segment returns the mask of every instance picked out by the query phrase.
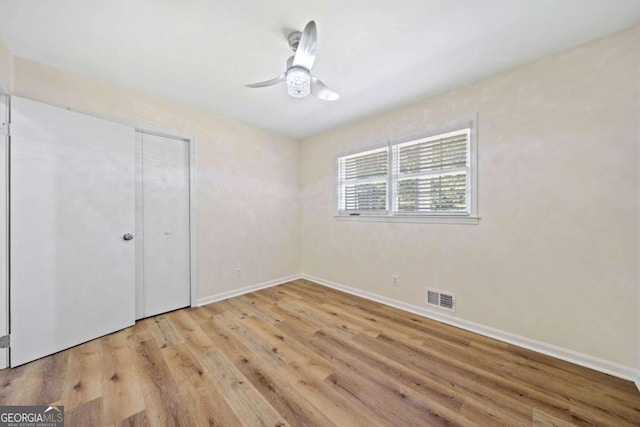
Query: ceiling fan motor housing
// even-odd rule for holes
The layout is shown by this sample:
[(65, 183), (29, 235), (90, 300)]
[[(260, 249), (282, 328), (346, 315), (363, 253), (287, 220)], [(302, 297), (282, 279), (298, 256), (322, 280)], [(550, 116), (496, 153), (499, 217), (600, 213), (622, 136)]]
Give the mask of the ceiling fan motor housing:
[(292, 52), (296, 52), (299, 45), (300, 39), (301, 41), (302, 32), (298, 31), (293, 31), (295, 32), (291, 32), (288, 36), (288, 41), (289, 47), (294, 51)]

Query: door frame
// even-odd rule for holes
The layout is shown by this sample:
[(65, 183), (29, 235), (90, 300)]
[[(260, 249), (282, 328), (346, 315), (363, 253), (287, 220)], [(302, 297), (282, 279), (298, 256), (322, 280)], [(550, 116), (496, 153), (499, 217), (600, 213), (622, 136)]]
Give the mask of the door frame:
[[(188, 143), (189, 151), (189, 245), (190, 283), (190, 306), (196, 308), (198, 299), (197, 290), (197, 215), (196, 188), (196, 139), (194, 135), (183, 133), (152, 125), (130, 122), (134, 127), (136, 132), (140, 132), (170, 138), (182, 140)], [(117, 121), (122, 123), (122, 119)], [(138, 274), (135, 278), (138, 279)]]

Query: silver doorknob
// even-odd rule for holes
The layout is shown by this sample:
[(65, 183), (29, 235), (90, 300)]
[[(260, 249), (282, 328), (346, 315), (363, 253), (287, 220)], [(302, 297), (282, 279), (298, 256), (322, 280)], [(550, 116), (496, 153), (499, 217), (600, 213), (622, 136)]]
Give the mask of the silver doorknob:
[(126, 241), (132, 240), (133, 239), (133, 235), (129, 233), (127, 233), (123, 235), (123, 239)]

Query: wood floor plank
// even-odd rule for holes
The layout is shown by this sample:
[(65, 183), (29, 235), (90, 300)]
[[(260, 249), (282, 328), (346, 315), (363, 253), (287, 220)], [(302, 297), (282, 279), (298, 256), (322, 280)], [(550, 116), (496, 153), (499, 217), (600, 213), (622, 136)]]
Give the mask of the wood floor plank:
[(125, 419), (120, 423), (120, 427), (150, 427), (150, 425), (146, 410), (137, 413)]
[(150, 424), (154, 426), (168, 426), (195, 425), (192, 415), (184, 409), (178, 391), (177, 384), (173, 377), (171, 369), (166, 363), (162, 356), (161, 350), (154, 340), (138, 343), (136, 360), (140, 370), (147, 373), (144, 375), (140, 375), (142, 392), (144, 397)]
[(202, 330), (188, 313), (194, 309), (190, 309), (179, 310), (168, 314), (168, 317), (175, 331), (184, 337), (184, 342), (188, 344), (186, 347), (191, 348), (203, 353), (213, 350), (215, 344), (212, 338), (202, 331)]
[(575, 425), (568, 422), (566, 422), (536, 409), (535, 408), (533, 412), (532, 427), (575, 427)]
[(335, 334), (339, 335), (348, 340), (360, 332), (357, 330), (352, 330), (347, 327), (343, 327), (343, 325), (337, 326), (332, 316), (323, 312), (312, 304), (306, 301), (280, 301), (277, 306), (293, 312), (298, 313), (300, 317), (314, 323), (317, 328), (330, 330)]
[(241, 319), (225, 314), (215, 317), (219, 322), (233, 334), (253, 353), (270, 364), (273, 369), (285, 365), (286, 361), (279, 352), (277, 347), (271, 345), (249, 327)]
[(69, 351), (63, 351), (50, 356), (44, 359), (42, 382), (39, 395), (36, 400), (38, 405), (57, 405), (61, 403), (62, 394), (64, 387), (64, 382), (68, 372), (68, 360), (70, 353)]
[(282, 415), (277, 412), (242, 373), (217, 349), (201, 357), (208, 370), (222, 390), (234, 412), (243, 425), (250, 426), (258, 425), (280, 427), (288, 425)]
[(105, 423), (102, 418), (103, 410), (102, 404), (103, 402), (102, 398), (97, 398), (78, 406), (69, 411), (65, 411), (65, 425), (81, 427), (92, 427), (100, 425), (108, 426), (113, 424)]
[(329, 418), (304, 396), (299, 395), (293, 386), (289, 383), (279, 374), (279, 370), (271, 370), (270, 365), (259, 358), (237, 360), (235, 364), (238, 369), (253, 385), (256, 389), (283, 418), (292, 426), (304, 425), (311, 426), (337, 426)]
[(244, 298), (237, 299), (247, 306), (247, 309), (253, 314), (261, 318), (267, 322), (273, 324), (279, 323), (282, 319), (278, 316), (273, 314), (273, 313), (267, 309), (273, 305), (269, 300), (256, 293), (249, 294), (243, 295)]
[(304, 396), (310, 401), (330, 419), (338, 426), (363, 427), (383, 426), (383, 421), (375, 417), (365, 406), (356, 407), (345, 400), (341, 398), (340, 394), (334, 390), (332, 386), (325, 382), (330, 374), (318, 376), (314, 375), (314, 367), (305, 363), (304, 365), (293, 362), (284, 367), (278, 369), (277, 373), (288, 381), (291, 385), (299, 394)]
[(70, 348), (69, 355), (67, 373), (62, 399), (66, 411), (70, 411), (78, 406), (103, 396), (102, 383), (102, 371), (101, 362), (102, 360), (100, 340), (94, 340), (71, 349)]
[(195, 411), (194, 415), (197, 425), (222, 427), (227, 426), (237, 426), (242, 425), (242, 423), (225, 398), (222, 388), (218, 387), (212, 377), (209, 373), (205, 373), (203, 381), (197, 381), (197, 385), (193, 385), (194, 380), (199, 380), (203, 377), (192, 377), (190, 381), (193, 387), (193, 400)]
[(633, 383), (482, 336), (304, 280), (298, 280), (204, 306), (174, 311), (137, 322), (135, 326), (16, 368), (0, 371), (0, 405), (64, 404), (67, 425), (116, 426), (347, 426), (352, 427), (457, 425), (472, 426), (640, 426), (640, 394)]
[(161, 352), (168, 366), (170, 366), (172, 375), (176, 382), (182, 382), (193, 376), (200, 376), (203, 372), (203, 368), (188, 346), (180, 345), (172, 345), (163, 348)]
[(152, 323), (150, 323), (150, 330), (153, 335), (154, 333), (155, 340), (159, 343), (161, 347), (169, 345), (173, 345), (183, 341), (183, 337), (178, 335), (168, 318), (166, 313), (152, 318)]
[(0, 394), (0, 405), (34, 405), (38, 404), (38, 398), (42, 384), (42, 378), (44, 374), (44, 367), (46, 364), (46, 358), (31, 362), (13, 369), (7, 369), (0, 371), (0, 383), (2, 387)]
[(145, 404), (141, 390), (136, 366), (132, 358), (126, 331), (120, 331), (105, 337), (101, 341), (103, 345), (101, 350), (102, 360), (102, 367), (101, 371), (103, 396), (102, 403), (104, 422), (109, 425), (117, 425), (121, 421), (145, 409)]

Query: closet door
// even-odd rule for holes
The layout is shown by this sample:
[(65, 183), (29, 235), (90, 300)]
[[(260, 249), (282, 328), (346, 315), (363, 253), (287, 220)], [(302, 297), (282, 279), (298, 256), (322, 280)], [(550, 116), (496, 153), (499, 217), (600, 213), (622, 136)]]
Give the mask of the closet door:
[(147, 317), (184, 307), (190, 306), (190, 250), (189, 217), (189, 146), (188, 141), (139, 132), (137, 136), (138, 156), (138, 192), (137, 201), (138, 207), (137, 218), (138, 234), (142, 235), (138, 242), (138, 275), (137, 318)]
[[(7, 212), (8, 204), (8, 164), (7, 160), (8, 156), (8, 141), (7, 132), (0, 131), (0, 336), (8, 334), (9, 317), (8, 302), (7, 260), (8, 234)], [(0, 84), (0, 125), (7, 125), (9, 121), (9, 113), (8, 109), (9, 101), (9, 96), (2, 93), (2, 88)], [(0, 349), (0, 370), (8, 366), (8, 349)], [(4, 127), (1, 129), (8, 129)]]
[(12, 102), (10, 193), (10, 247), (11, 365), (16, 366), (132, 325), (135, 317), (135, 273), (134, 240), (124, 240), (127, 233), (134, 234), (135, 218), (135, 129), (108, 121), (24, 99), (13, 97)]

